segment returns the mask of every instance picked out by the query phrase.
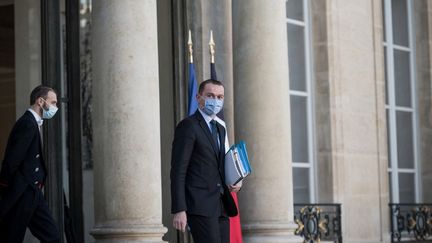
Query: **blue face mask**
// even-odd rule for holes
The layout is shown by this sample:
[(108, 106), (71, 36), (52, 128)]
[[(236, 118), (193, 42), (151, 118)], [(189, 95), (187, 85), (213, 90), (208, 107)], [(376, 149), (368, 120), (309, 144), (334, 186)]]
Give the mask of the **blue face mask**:
[(205, 98), (205, 103), (203, 109), (203, 110), (206, 114), (210, 116), (218, 114), (222, 109), (223, 107), (223, 100), (211, 98), (207, 98), (206, 100)]
[(58, 109), (56, 106), (50, 105), (49, 104), (48, 110), (45, 110), (45, 108), (41, 109), (43, 110), (42, 118), (45, 119), (51, 119), (56, 113)]

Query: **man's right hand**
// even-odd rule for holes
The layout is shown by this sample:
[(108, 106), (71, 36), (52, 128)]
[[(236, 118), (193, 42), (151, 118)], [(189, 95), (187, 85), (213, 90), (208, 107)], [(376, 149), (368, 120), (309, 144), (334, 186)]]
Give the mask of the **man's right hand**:
[(187, 223), (187, 219), (186, 212), (184, 211), (180, 211), (182, 212), (175, 213), (173, 219), (173, 225), (175, 229), (180, 230), (183, 232), (185, 232), (186, 227)]

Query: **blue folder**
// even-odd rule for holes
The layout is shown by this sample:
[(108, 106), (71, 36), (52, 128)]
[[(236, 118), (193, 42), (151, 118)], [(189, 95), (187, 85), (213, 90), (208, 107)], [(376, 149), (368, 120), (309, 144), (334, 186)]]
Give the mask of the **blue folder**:
[(234, 185), (236, 184), (248, 176), (251, 172), (251, 168), (247, 152), (246, 145), (244, 141), (240, 141), (239, 143), (232, 146), (228, 151), (225, 156), (225, 183), (228, 185)]

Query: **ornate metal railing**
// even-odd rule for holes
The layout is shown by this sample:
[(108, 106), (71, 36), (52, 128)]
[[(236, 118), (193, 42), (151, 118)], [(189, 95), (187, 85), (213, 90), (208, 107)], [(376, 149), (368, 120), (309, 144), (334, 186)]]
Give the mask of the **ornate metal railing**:
[(294, 204), (294, 220), (298, 227), (295, 232), (296, 235), (303, 237), (305, 243), (310, 243), (324, 241), (332, 241), (338, 243), (342, 243), (341, 213), (341, 204)]
[(432, 242), (432, 204), (389, 204), (390, 210), (390, 216), (391, 222), (390, 226), (391, 234), (391, 242)]

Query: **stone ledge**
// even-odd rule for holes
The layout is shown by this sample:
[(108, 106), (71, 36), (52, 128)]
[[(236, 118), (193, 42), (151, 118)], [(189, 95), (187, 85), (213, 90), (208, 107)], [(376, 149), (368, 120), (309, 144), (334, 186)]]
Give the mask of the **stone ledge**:
[(273, 242), (303, 242), (303, 239), (301, 237), (294, 235), (294, 232), (297, 227), (295, 223), (275, 222), (266, 222), (268, 223), (263, 223), (243, 224), (242, 228), (244, 240), (246, 242), (258, 242), (262, 243)]
[(96, 225), (91, 232), (91, 235), (99, 242), (124, 242), (123, 240), (133, 241), (138, 242), (164, 242), (162, 239), (163, 235), (168, 231), (162, 224), (154, 225), (146, 225), (142, 224), (140, 225), (124, 224), (118, 225), (106, 224), (104, 225)]

